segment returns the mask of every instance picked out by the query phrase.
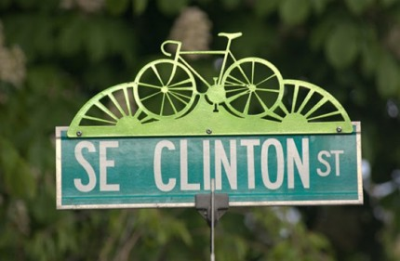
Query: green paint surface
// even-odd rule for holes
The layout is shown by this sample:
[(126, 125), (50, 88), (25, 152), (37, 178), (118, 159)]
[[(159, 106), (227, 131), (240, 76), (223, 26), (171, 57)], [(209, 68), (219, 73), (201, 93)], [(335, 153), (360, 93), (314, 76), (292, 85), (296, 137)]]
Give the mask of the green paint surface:
[[(102, 91), (85, 103), (75, 116), (68, 129), (68, 137), (127, 137), (168, 135), (173, 136), (204, 135), (208, 128), (218, 135), (244, 135), (264, 133), (273, 134), (342, 133), (352, 133), (351, 119), (340, 103), (328, 92), (316, 85), (300, 80), (284, 79), (278, 69), (268, 60), (257, 57), (236, 58), (231, 49), (231, 45), (235, 39), (243, 35), (239, 33), (221, 33), (217, 35), (226, 38), (227, 43), (225, 49), (206, 51), (183, 51), (181, 42), (168, 40), (161, 44), (161, 51), (166, 57), (148, 63), (139, 70), (134, 81), (113, 86)], [(211, 80), (198, 72), (186, 55), (198, 55), (224, 57)], [(177, 52), (171, 53), (169, 47), (173, 47)]]
[[(230, 206), (285, 205), (352, 204), (362, 203), (362, 192), (360, 164), (360, 134), (356, 123), (352, 133), (330, 134), (262, 135), (221, 136), (217, 135), (188, 136), (87, 138), (67, 138), (66, 128), (57, 128), (57, 208), (108, 208), (131, 207), (177, 207), (194, 206), (195, 194), (210, 193), (210, 181), (215, 178), (215, 193), (225, 193), (229, 195)], [(77, 188), (76, 181), (80, 182), (89, 191), (81, 191)], [(101, 184), (101, 174), (105, 181)], [(88, 185), (91, 177), (92, 187)], [(82, 157), (86, 163), (82, 165)], [(89, 172), (94, 172), (92, 178)]]

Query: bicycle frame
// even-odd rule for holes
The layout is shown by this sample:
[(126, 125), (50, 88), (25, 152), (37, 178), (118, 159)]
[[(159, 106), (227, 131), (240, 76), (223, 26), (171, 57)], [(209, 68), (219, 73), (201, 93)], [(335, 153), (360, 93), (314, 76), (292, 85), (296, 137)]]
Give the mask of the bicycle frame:
[[(223, 55), (223, 61), (216, 84), (221, 86), (222, 77), (225, 71), (228, 57), (230, 57), (234, 62), (238, 61), (230, 50), (230, 46), (232, 39), (228, 39), (227, 46), (225, 50), (210, 51), (181, 51), (181, 47), (182, 43), (180, 41), (168, 40), (161, 45), (161, 49), (162, 53), (168, 57), (173, 55), (165, 50), (165, 45), (170, 44), (176, 44), (177, 48), (175, 55), (173, 59), (175, 62), (183, 64), (187, 68), (201, 81), (209, 88), (213, 85), (208, 82), (180, 55), (188, 55), (193, 54), (200, 55), (198, 54), (211, 55)], [(171, 74), (171, 80), (175, 72), (176, 66), (175, 65)]]

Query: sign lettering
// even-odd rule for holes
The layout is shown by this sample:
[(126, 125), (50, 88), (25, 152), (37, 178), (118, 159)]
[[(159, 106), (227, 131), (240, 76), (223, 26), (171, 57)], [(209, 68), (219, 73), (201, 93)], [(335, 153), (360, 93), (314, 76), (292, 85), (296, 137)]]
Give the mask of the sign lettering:
[[(58, 129), (60, 147), (58, 153), (63, 155), (59, 162), (61, 171), (65, 173), (58, 181), (60, 187), (59, 208), (69, 208), (75, 205), (109, 207), (120, 204), (134, 207), (143, 204), (162, 206), (186, 206), (194, 204), (194, 195), (201, 193), (209, 193), (211, 179), (215, 179), (216, 192), (229, 193), (231, 205), (241, 205), (308, 204), (311, 200), (323, 203), (347, 201), (356, 203), (360, 201), (361, 189), (357, 181), (360, 175), (359, 162), (360, 153), (356, 146), (358, 139), (356, 134), (340, 135), (346, 141), (338, 143), (335, 135), (247, 136), (209, 137), (115, 138), (111, 140), (104, 138), (82, 140), (66, 138), (64, 129)], [(249, 199), (242, 202), (244, 197)]]

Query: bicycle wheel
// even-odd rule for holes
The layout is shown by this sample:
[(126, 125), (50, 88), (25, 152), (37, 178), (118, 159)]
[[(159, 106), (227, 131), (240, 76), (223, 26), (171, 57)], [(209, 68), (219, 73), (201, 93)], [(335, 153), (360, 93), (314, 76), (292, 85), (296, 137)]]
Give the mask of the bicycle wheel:
[(178, 118), (184, 115), (191, 109), (196, 97), (195, 79), (190, 71), (184, 66), (173, 60), (158, 60), (148, 64), (141, 69), (135, 79), (136, 86), (134, 91), (135, 93), (135, 98), (139, 107), (147, 114), (157, 119), (170, 118)]
[(133, 98), (134, 83), (124, 83), (109, 88), (99, 93), (86, 102), (78, 112), (72, 121), (69, 127), (68, 134), (69, 137), (78, 137), (84, 135), (85, 137), (94, 136), (107, 136), (112, 132), (116, 130), (121, 133), (128, 135), (131, 124), (136, 121), (144, 122), (148, 120), (144, 117), (140, 118), (139, 116), (141, 112), (137, 110), (137, 106)]
[(313, 84), (299, 80), (284, 80), (285, 95), (276, 110), (269, 115), (271, 119), (279, 122), (286, 123), (291, 126), (296, 125), (297, 127), (302, 126), (308, 127), (315, 123), (324, 124), (319, 126), (319, 129), (326, 128), (327, 131), (331, 131), (339, 128), (345, 131), (352, 131), (351, 121), (347, 113), (340, 103), (329, 93), (323, 89)]
[(226, 95), (226, 106), (231, 112), (241, 117), (256, 117), (261, 118), (265, 116), (277, 106), (283, 95), (283, 91), (282, 76), (276, 67), (266, 60), (258, 58), (244, 58), (232, 64), (226, 71), (223, 76), (222, 83), (224, 87)]

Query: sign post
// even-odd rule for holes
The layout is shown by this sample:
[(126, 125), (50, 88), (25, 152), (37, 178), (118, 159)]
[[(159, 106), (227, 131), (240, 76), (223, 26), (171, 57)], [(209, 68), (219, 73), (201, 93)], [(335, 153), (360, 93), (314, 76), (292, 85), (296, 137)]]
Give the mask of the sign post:
[[(242, 206), (363, 204), (361, 168), (361, 128), (359, 122), (352, 122), (344, 108), (331, 94), (314, 84), (299, 80), (284, 79), (277, 68), (266, 59), (251, 57), (237, 59), (230, 49), (233, 40), (240, 37), (242, 33), (219, 33), (227, 42), (225, 50), (207, 51), (182, 51), (180, 42), (170, 40), (163, 43), (160, 50), (167, 58), (150, 62), (141, 69), (133, 82), (116, 85), (101, 92), (88, 101), (77, 113), (69, 127), (56, 127), (57, 197), (57, 209), (184, 207), (196, 207), (211, 224), (211, 259), (214, 260), (214, 224), (229, 207)], [(184, 58), (193, 53), (200, 55), (222, 55), (223, 61), (218, 73), (211, 81), (202, 75)], [(167, 52), (167, 45), (175, 45), (176, 53)], [(197, 86), (199, 82), (203, 85), (202, 92)]]

